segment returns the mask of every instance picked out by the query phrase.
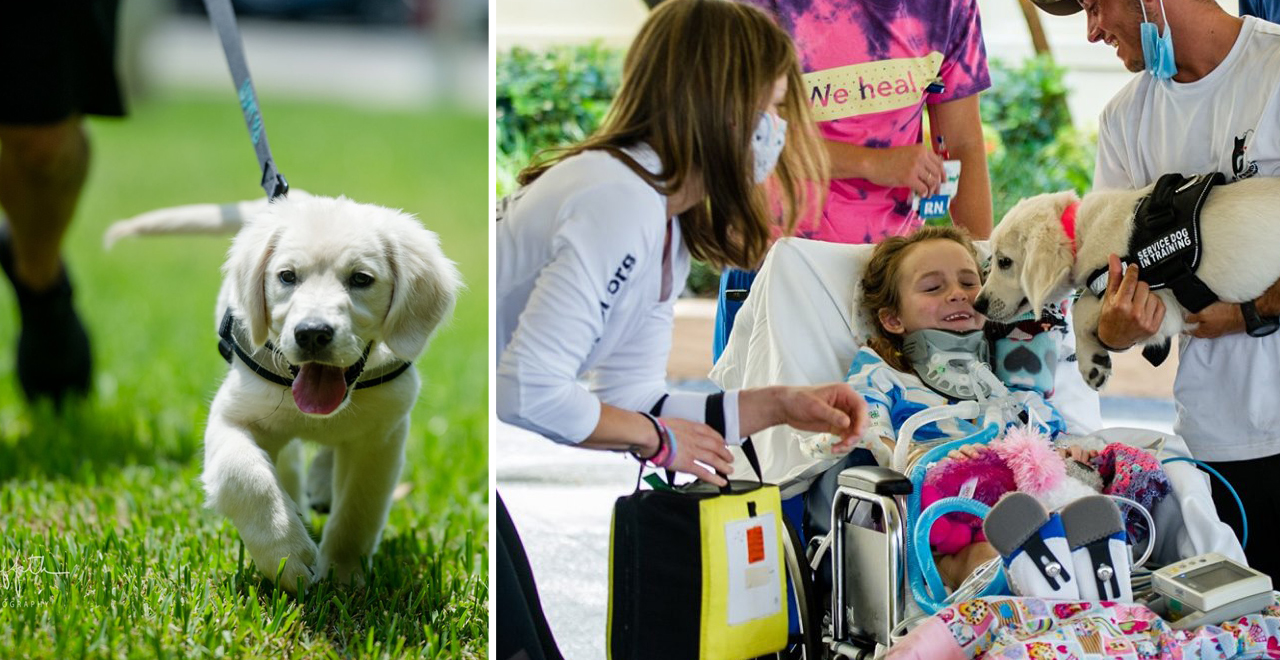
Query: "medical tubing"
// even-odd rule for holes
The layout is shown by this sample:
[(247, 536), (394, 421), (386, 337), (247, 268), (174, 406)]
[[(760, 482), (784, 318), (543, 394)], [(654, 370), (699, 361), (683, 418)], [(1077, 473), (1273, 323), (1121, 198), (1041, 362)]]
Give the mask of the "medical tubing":
[(1003, 559), (998, 556), (980, 565), (974, 571), (961, 585), (943, 600), (943, 605), (948, 606), (963, 601), (975, 598), (993, 582), (997, 580), (1004, 582), (1007, 588), (1007, 582), (1004, 578), (1003, 565)]
[(892, 468), (899, 472), (906, 472), (907, 458), (910, 452), (910, 446), (915, 434), (919, 429), (927, 424), (949, 418), (973, 419), (980, 415), (981, 409), (977, 401), (964, 401), (956, 404), (927, 408), (910, 416), (900, 427), (893, 455)]
[(1140, 515), (1146, 519), (1149, 531), (1147, 547), (1139, 560), (1132, 562), (1134, 567), (1142, 566), (1150, 557), (1153, 552), (1154, 548), (1156, 532), (1153, 518), (1146, 508), (1136, 501), (1126, 497), (1115, 495), (1108, 495), (1109, 498), (1127, 505), (1137, 511)]
[[(990, 507), (976, 500), (959, 497), (947, 497), (939, 500), (925, 509), (915, 527), (912, 541), (908, 552), (913, 552), (917, 570), (909, 578), (914, 598), (923, 610), (932, 614), (946, 605), (946, 595), (945, 588), (942, 584), (929, 545), (929, 529), (933, 523), (948, 513), (959, 512), (971, 514), (983, 519), (989, 511)], [(996, 579), (974, 597), (983, 597), (997, 594), (1007, 589), (1005, 581), (1001, 579)], [(938, 583), (926, 586), (926, 578), (936, 579)], [(941, 593), (941, 597), (934, 597), (930, 589), (935, 593)]]
[[(945, 587), (930, 554), (927, 562), (919, 560), (918, 540), (923, 539), (923, 552), (929, 552), (928, 534), (937, 517), (927, 520), (921, 510), (920, 495), (927, 469), (954, 449), (973, 444), (986, 444), (999, 433), (999, 426), (993, 423), (984, 426), (981, 430), (963, 438), (942, 443), (927, 450), (915, 463), (910, 471), (909, 477), (913, 484), (912, 492), (908, 495), (906, 544), (908, 580), (917, 603), (931, 614), (941, 607), (940, 603), (945, 599)], [(944, 498), (930, 506), (929, 511), (934, 511), (940, 502), (969, 503), (983, 507), (976, 515), (983, 519), (989, 507), (969, 498)], [(941, 513), (956, 511), (970, 513), (976, 512), (961, 508), (949, 508)], [(930, 592), (943, 594), (941, 598), (935, 598)], [(1000, 588), (1004, 586), (1003, 581), (998, 581)]]
[(1218, 479), (1232, 495), (1240, 511), (1242, 522), (1242, 530), (1241, 549), (1246, 548), (1249, 532), (1247, 515), (1242, 502), (1237, 492), (1227, 479), (1216, 470), (1204, 462), (1190, 457), (1176, 456), (1160, 461), (1162, 465), (1174, 462), (1188, 462), (1196, 465)]

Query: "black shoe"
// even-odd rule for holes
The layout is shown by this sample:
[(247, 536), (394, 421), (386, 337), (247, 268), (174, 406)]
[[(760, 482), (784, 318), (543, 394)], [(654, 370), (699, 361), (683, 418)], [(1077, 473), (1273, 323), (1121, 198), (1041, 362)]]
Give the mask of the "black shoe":
[(28, 400), (49, 397), (57, 406), (67, 395), (83, 396), (89, 392), (91, 378), (91, 354), (88, 336), (72, 305), (72, 289), (65, 267), (54, 285), (45, 291), (35, 292), (17, 281), (14, 269), (11, 240), (7, 225), (0, 225), (0, 268), (12, 283), (18, 303), (21, 320), (21, 328), (18, 341), (16, 366), (19, 383)]

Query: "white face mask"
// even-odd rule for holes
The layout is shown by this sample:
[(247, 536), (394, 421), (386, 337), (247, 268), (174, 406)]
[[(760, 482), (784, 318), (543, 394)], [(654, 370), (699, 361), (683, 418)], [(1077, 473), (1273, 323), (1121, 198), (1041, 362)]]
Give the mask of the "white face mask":
[(753, 171), (755, 184), (763, 183), (774, 169), (785, 144), (785, 136), (787, 124), (785, 120), (771, 113), (761, 112), (759, 121), (752, 137)]

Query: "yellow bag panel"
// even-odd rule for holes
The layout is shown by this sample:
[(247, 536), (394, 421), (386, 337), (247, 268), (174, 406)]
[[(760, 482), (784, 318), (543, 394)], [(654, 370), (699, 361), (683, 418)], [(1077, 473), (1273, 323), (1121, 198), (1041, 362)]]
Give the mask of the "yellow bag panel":
[[(754, 657), (783, 649), (787, 640), (788, 618), (785, 571), (782, 555), (782, 517), (780, 495), (777, 486), (767, 485), (747, 493), (709, 498), (700, 503), (702, 566), (702, 616), (700, 657), (709, 660), (733, 660)], [(754, 503), (755, 516), (749, 514), (749, 503)]]

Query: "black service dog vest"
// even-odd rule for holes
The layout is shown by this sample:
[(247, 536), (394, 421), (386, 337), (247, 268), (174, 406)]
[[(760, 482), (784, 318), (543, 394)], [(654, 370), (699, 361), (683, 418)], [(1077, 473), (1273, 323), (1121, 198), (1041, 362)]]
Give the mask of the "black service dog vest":
[[(1182, 306), (1195, 314), (1218, 300), (1218, 296), (1195, 274), (1203, 254), (1200, 229), (1200, 211), (1212, 188), (1226, 180), (1221, 173), (1205, 174), (1188, 177), (1171, 172), (1160, 177), (1150, 194), (1140, 200), (1135, 211), (1133, 232), (1122, 265), (1136, 263), (1139, 268), (1139, 278), (1153, 290), (1168, 288)], [(1109, 270), (1104, 267), (1089, 275), (1088, 288), (1099, 298), (1105, 293)]]

